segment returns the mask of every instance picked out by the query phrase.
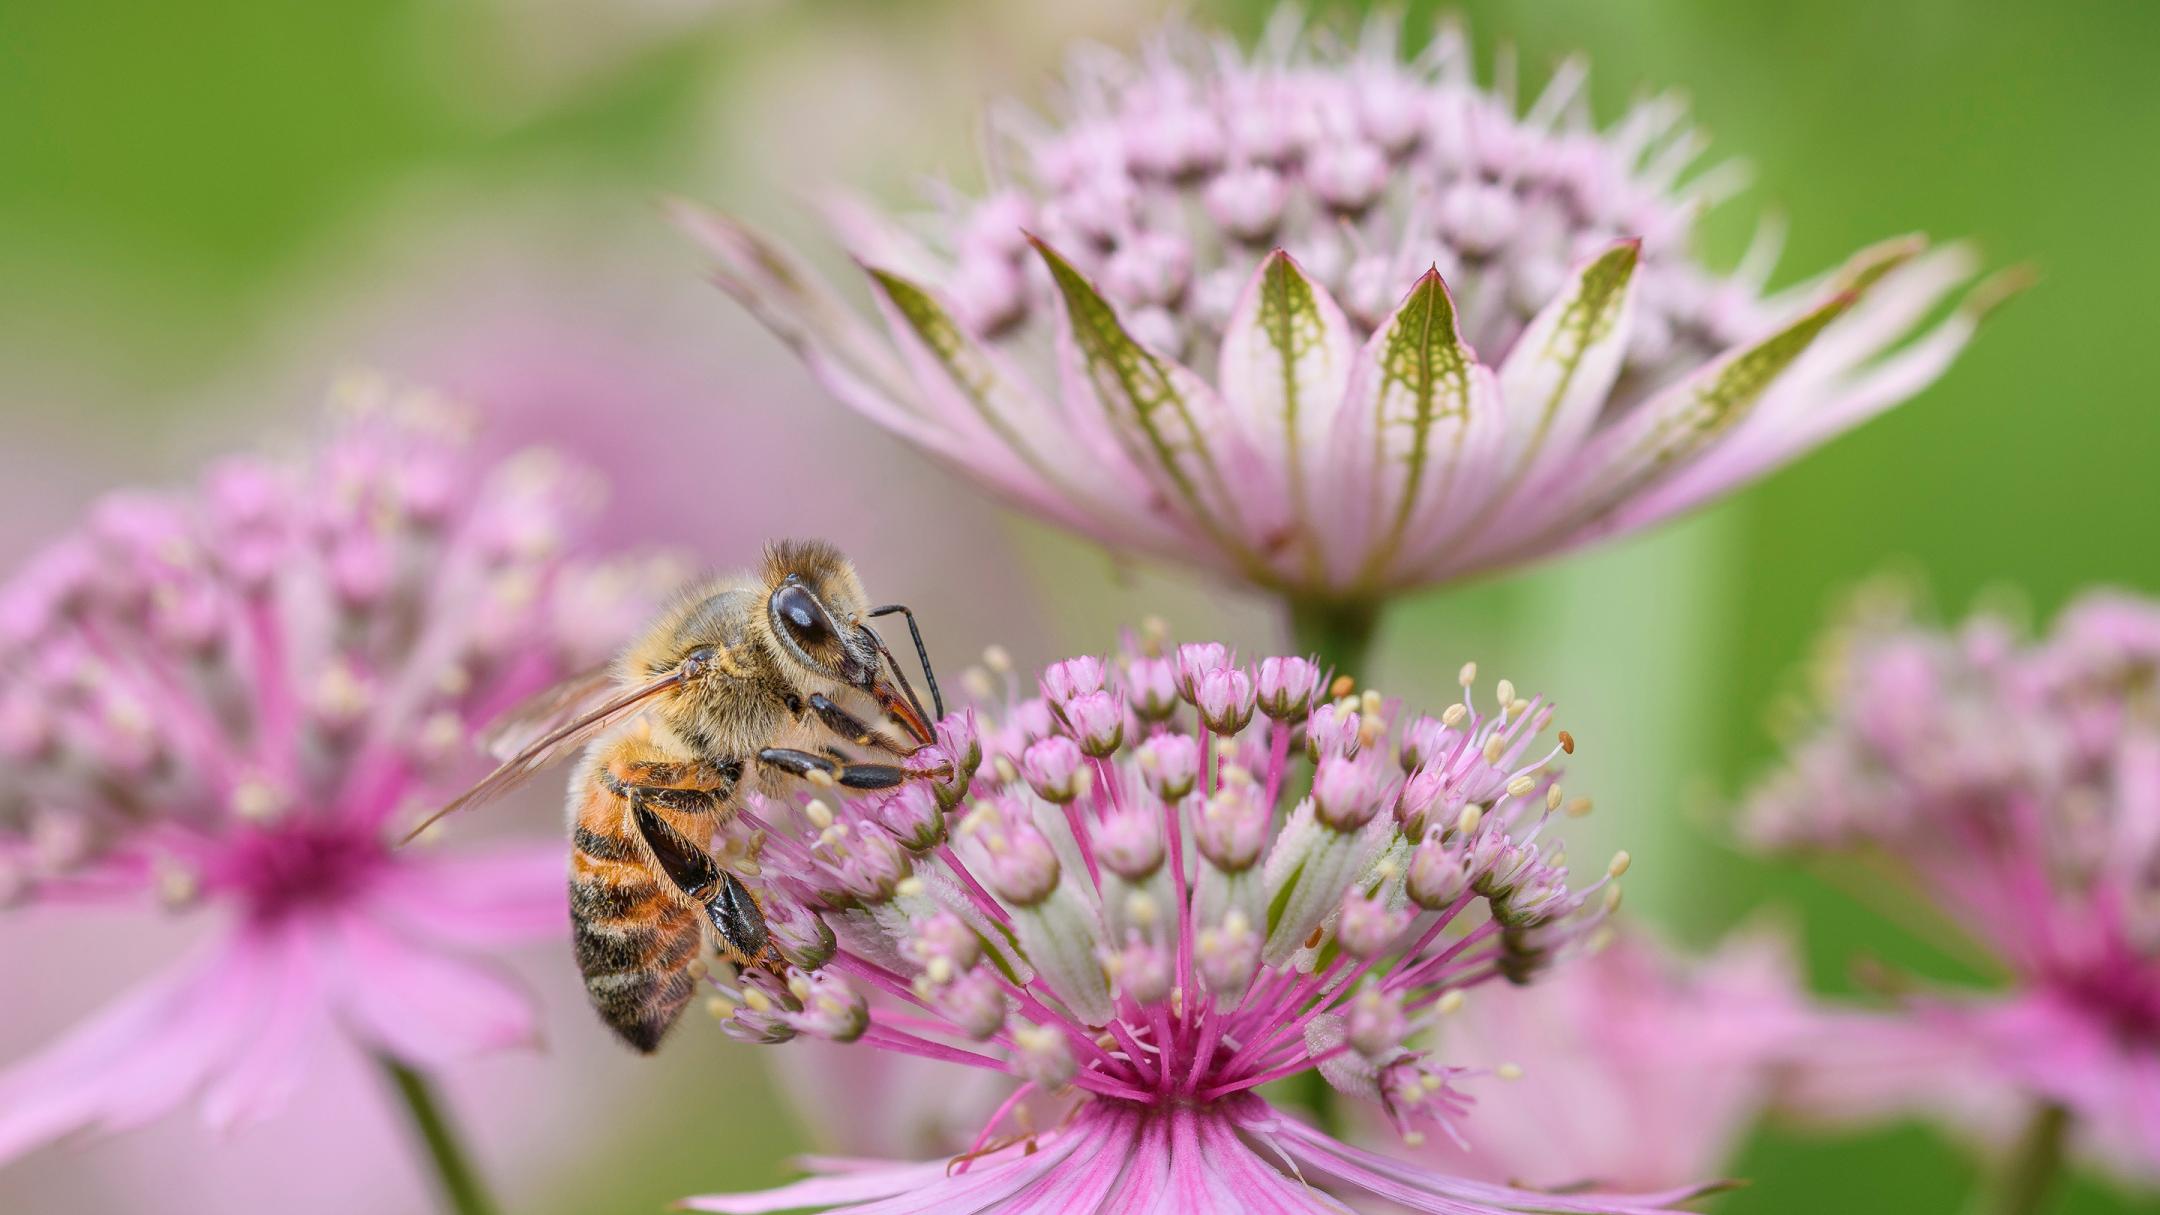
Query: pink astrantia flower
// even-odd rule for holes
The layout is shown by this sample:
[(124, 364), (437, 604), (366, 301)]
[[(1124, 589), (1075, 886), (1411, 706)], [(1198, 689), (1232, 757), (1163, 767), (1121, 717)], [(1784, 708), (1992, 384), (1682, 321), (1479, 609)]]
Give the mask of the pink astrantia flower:
[[(1395, 728), (1403, 710), (1372, 693), (1313, 708), (1314, 685), (1287, 703), (1278, 663), (1268, 712), (1236, 724), (1192, 707), (1222, 670), (1258, 677), (1219, 647), (1185, 647), (1176, 658), (1053, 667), (1040, 691), (949, 718), (919, 764), (935, 777), (894, 794), (758, 802), (731, 827), (755, 861), (774, 935), (795, 965), (783, 980), (758, 972), (718, 982), (728, 1033), (768, 1044), (810, 1035), (992, 1073), (1014, 1086), (964, 1155), (917, 1164), (823, 1159), (818, 1177), (769, 1192), (692, 1198), (689, 1208), (734, 1213), (824, 1206), (862, 1212), (1339, 1212), (1362, 1194), (1428, 1213), (1661, 1211), (1698, 1188), (1643, 1194), (1545, 1193), (1471, 1180), (1343, 1144), (1269, 1105), (1260, 1087), (1314, 1070), (1406, 1131), (1460, 1118), (1481, 1069), (1449, 1065), (1414, 1045), (1452, 995), (1495, 980), (1529, 983), (1598, 928), (1615, 902), (1611, 874), (1573, 888), (1549, 821), (1563, 803), (1553, 765), (1566, 746), (1539, 743), (1553, 710), (1501, 681), (1497, 703), (1477, 704), (1466, 670), (1462, 702)], [(1015, 1106), (1048, 1096), (1065, 1112), (1049, 1123), (1008, 1119)], [(1189, 674), (1181, 702), (1154, 702), (1162, 666)], [(1306, 761), (1314, 764), (1313, 797), (1291, 797)]]
[(1791, 1059), (1815, 1025), (1784, 941), (1766, 932), (1737, 936), (1700, 960), (1682, 958), (1642, 935), (1622, 932), (1608, 946), (1529, 987), (1481, 990), (1442, 1023), (1438, 1041), (1453, 1059), (1520, 1070), (1518, 1079), (1485, 1091), (1460, 1143), (1444, 1136), (1430, 1140), (1421, 1156), (1439, 1167), (1481, 1179), (1563, 1186), (1588, 1180), (1625, 1188), (1660, 1189), (1719, 1174), (1780, 1087)]
[(537, 451), (488, 468), (471, 459), (459, 414), (441, 402), (358, 380), (344, 389), (328, 441), (294, 463), (244, 457), (217, 464), (196, 493), (120, 492), (17, 574), (0, 593), (0, 905), (26, 908), (108, 905), (218, 914), (220, 925), (205, 948), (0, 1075), (0, 1161), (72, 1133), (137, 1126), (200, 1095), (205, 1117), (218, 1125), (276, 1110), (324, 1046), (342, 1037), (416, 1067), (532, 1040), (535, 1024), (526, 996), (476, 953), (567, 928), (560, 845), (452, 855), (391, 847), (401, 827), (469, 777), (472, 730), (520, 698), (604, 657), (644, 610), (660, 569), (575, 560), (571, 544), (596, 488), (561, 462)]
[(1899, 606), (1876, 611), (1840, 634), (1829, 665), (1823, 718), (1753, 799), (1747, 820), (1756, 838), (1769, 846), (1861, 852), (1887, 864), (2009, 973), (2008, 989), (1993, 995), (1927, 992), (1909, 997), (1907, 1025), (1844, 1027), (1847, 1050), (1823, 1061), (1832, 1071), (1870, 1057), (1899, 1059), (1896, 1066), (1862, 1080), (1817, 1078), (1818, 1107), (1887, 1105), (1886, 1076), (1908, 1079), (1907, 1108), (1941, 1107), (1949, 1093), (1971, 1094), (1977, 1068), (1994, 1084), (2070, 1111), (2083, 1142), (2127, 1173), (2160, 1179), (2160, 695), (2160, 604), (2101, 593), (2071, 606), (2048, 637), (2026, 644), (2002, 621), (1982, 616), (1951, 634), (1910, 624)]
[(1350, 47), (1301, 31), (1291, 13), (1253, 53), (1182, 28), (1166, 32), (1135, 61), (1096, 50), (1075, 59), (1057, 120), (998, 112), (985, 195), (943, 194), (937, 212), (902, 226), (852, 204), (837, 212), (840, 236), (863, 267), (885, 332), (864, 323), (794, 257), (732, 218), (682, 205), (679, 220), (718, 260), (718, 279), (791, 345), (839, 399), (1021, 507), (1119, 548), (1144, 551), (1321, 602), (1348, 604), (1509, 566), (1647, 525), (1727, 492), (1915, 393), (1946, 369), (2002, 286), (1980, 287), (1931, 328), (1927, 321), (1974, 271), (1970, 253), (1909, 236), (1868, 249), (1818, 280), (1766, 295), (1772, 239), (1731, 272), (1712, 271), (1690, 251), (1696, 218), (1734, 187), (1731, 171), (1693, 171), (1702, 143), (1672, 98), (1645, 101), (1602, 129), (1589, 116), (1581, 64), (1567, 64), (1529, 108), (1474, 79), (1467, 42), (1451, 28), (1406, 62), (1393, 24), (1376, 20)]

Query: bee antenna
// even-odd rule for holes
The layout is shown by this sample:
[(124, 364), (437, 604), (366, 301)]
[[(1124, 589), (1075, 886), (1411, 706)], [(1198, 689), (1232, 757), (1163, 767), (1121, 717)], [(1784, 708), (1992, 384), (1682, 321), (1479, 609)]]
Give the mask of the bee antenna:
[[(913, 612), (905, 604), (890, 604), (871, 609), (866, 615), (874, 618), (896, 613), (903, 615), (907, 622), (920, 664), (932, 697), (937, 719), (943, 720), (945, 712), (939, 687)], [(901, 679), (903, 687), (907, 687), (906, 677), (894, 662), (894, 669)], [(890, 651), (886, 651), (887, 660), (891, 661)], [(913, 690), (908, 688), (909, 696), (913, 698)], [(880, 650), (885, 649), (880, 641)]]

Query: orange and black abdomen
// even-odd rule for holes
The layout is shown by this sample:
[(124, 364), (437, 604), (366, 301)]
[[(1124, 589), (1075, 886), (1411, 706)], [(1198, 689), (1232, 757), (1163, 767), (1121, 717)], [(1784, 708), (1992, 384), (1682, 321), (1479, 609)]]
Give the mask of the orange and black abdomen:
[(668, 879), (652, 865), (631, 818), (628, 802), (596, 780), (588, 780), (573, 829), (570, 895), (576, 958), (593, 1004), (607, 1024), (640, 1052), (652, 1052), (693, 995), (697, 983), (692, 964), (701, 955), (704, 932), (699, 912), (662, 884)]

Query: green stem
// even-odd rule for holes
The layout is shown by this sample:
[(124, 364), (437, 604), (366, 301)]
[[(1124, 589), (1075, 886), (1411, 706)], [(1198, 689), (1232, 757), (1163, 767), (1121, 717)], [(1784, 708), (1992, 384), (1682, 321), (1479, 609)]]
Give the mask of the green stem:
[(376, 1060), (403, 1102), (416, 1136), (427, 1153), (446, 1212), (450, 1215), (497, 1215), (498, 1210), (470, 1159), (429, 1080), (419, 1072), (386, 1055), (376, 1055)]
[(1336, 674), (1349, 674), (1362, 685), (1370, 681), (1367, 663), (1380, 619), (1379, 604), (1366, 601), (1341, 601), (1295, 598), (1288, 600), (1290, 631), (1294, 646), (1302, 653), (1317, 655), (1322, 664), (1333, 668)]
[(1970, 1207), (1970, 1215), (2035, 1215), (2043, 1209), (2061, 1169), (2070, 1121), (2069, 1113), (2061, 1106), (2050, 1103), (2036, 1108), (2007, 1160)]
[[(1331, 668), (1335, 674), (1352, 676), (1362, 686), (1372, 677), (1367, 664), (1379, 621), (1379, 605), (1364, 601), (1340, 601), (1294, 598), (1287, 602), (1292, 643), (1298, 652), (1316, 656), (1323, 667)], [(1308, 1070), (1285, 1080), (1280, 1088), (1284, 1098), (1308, 1110), (1319, 1130), (1339, 1138), (1345, 1130), (1335, 1091), (1317, 1070)]]

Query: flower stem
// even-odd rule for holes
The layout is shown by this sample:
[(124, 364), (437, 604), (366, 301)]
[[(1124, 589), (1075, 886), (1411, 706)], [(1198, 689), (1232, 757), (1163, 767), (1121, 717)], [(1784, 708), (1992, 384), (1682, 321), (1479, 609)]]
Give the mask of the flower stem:
[(497, 1215), (497, 1210), (430, 1081), (419, 1072), (386, 1055), (378, 1054), (375, 1058), (401, 1100), (416, 1134), (426, 1151), (446, 1211), (451, 1215)]
[[(1369, 601), (1345, 601), (1293, 598), (1287, 602), (1292, 643), (1299, 652), (1316, 656), (1320, 663), (1338, 675), (1351, 675), (1362, 686), (1372, 678), (1367, 663), (1380, 619), (1379, 605)], [(1339, 1138), (1344, 1128), (1334, 1089), (1315, 1068), (1285, 1079), (1279, 1092), (1309, 1112), (1319, 1130)]]
[(1354, 676), (1362, 686), (1371, 679), (1367, 663), (1380, 619), (1379, 605), (1369, 601), (1345, 601), (1293, 598), (1288, 601), (1290, 631), (1294, 646), (1303, 653), (1317, 655), (1323, 666), (1332, 667), (1335, 673)]
[(2067, 1111), (2060, 1104), (2046, 1103), (2035, 1109), (2007, 1160), (1969, 1207), (1970, 1215), (2036, 1215), (2045, 1208), (2047, 1198), (2061, 1170), (2070, 1119)]

